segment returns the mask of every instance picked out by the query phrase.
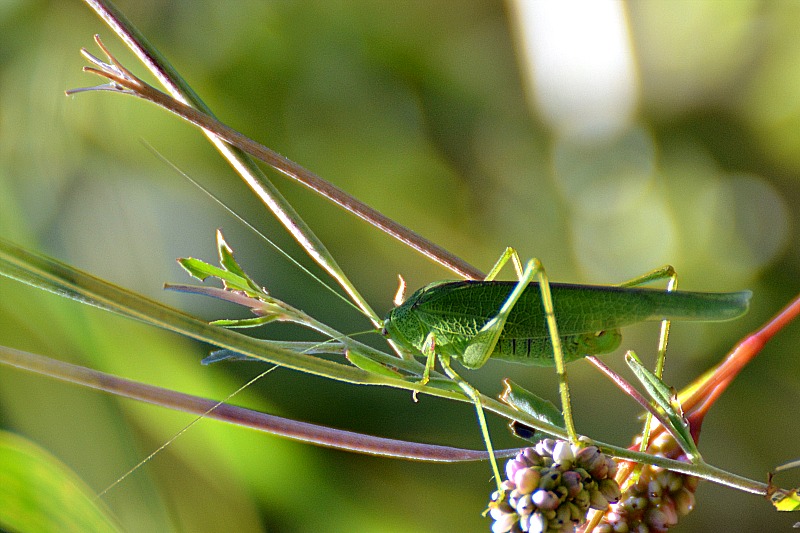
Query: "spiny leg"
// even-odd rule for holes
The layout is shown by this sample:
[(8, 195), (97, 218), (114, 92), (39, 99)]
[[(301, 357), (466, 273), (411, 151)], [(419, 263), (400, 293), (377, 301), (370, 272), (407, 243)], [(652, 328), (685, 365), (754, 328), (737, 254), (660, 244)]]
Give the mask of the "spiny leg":
[[(670, 265), (666, 265), (631, 280), (619, 284), (620, 287), (634, 287), (665, 279), (669, 280), (667, 284), (667, 291), (670, 292), (677, 290), (677, 286), (678, 280), (676, 270)], [(662, 320), (657, 355), (657, 361), (656, 368), (654, 373), (660, 378), (662, 377), (665, 362), (670, 326), (670, 320)]]
[[(492, 281), (511, 258), (520, 281), (515, 289), (516, 293), (509, 297), (499, 312), (500, 318), (496, 317), (489, 321), (469, 344), (462, 358), (462, 363), (468, 368), (477, 368), (485, 364), (492, 352), (506, 321), (509, 312), (520, 296), (523, 290), (531, 280), (532, 276), (523, 282), (523, 274), (521, 262), (517, 253), (513, 248), (508, 247), (486, 276), (485, 281)], [(456, 373), (450, 365), (449, 356), (439, 356), (444, 372), (458, 384), (474, 404), (482, 434), (498, 489), (502, 492), (501, 483), (502, 477), (498, 468), (484, 412), (478, 391)], [(429, 335), (425, 343), (425, 350), (432, 350), (436, 340)], [(475, 353), (479, 363), (473, 366), (468, 363), (469, 352)], [(425, 371), (426, 375), (430, 372), (432, 360), (429, 356)], [(507, 312), (502, 314), (507, 307)], [(479, 336), (484, 342), (479, 341)]]
[[(470, 339), (464, 352), (461, 357), (461, 361), (464, 366), (471, 369), (479, 368), (485, 364), (491, 356), (513, 308), (526, 288), (536, 275), (536, 270), (527, 267), (524, 273), (520, 267), (519, 272), (519, 280), (512, 290), (495, 316), (488, 320), (477, 334)], [(511, 257), (516, 266), (520, 261), (515, 249), (507, 248), (504, 254), (494, 267), (487, 278), (489, 280), (494, 277)]]
[(518, 254), (514, 248), (507, 247), (501, 256), (484, 279), (484, 281), (492, 281), (502, 269), (509, 260), (511, 260), (515, 269), (518, 279), (521, 279), (523, 275), (523, 270), (521, 261)]
[(569, 388), (567, 379), (566, 368), (561, 341), (557, 327), (549, 281), (540, 260), (534, 259), (528, 262), (526, 270), (535, 269), (539, 284), (541, 296), (552, 344), (555, 364), (559, 382), (559, 390), (564, 420), (571, 444), (581, 445), (580, 441), (574, 426), (574, 422), (572, 414)]
[[(515, 249), (507, 247), (501, 256), (484, 279), (486, 281), (492, 281), (510, 259), (512, 262), (520, 282), (517, 287), (522, 286), (509, 305), (502, 308), (508, 307), (508, 311), (499, 322), (499, 328), (493, 330), (491, 326), (498, 322), (495, 317), (487, 323), (470, 343), (472, 345), (478, 337), (486, 331), (493, 340), (489, 339), (490, 346), (488, 350), (477, 350), (480, 352), (478, 364), (471, 365), (466, 362), (467, 358), (463, 358), (462, 362), (469, 368), (478, 368), (484, 364), (491, 354), (502, 330), (510, 310), (519, 298), (522, 291), (532, 279), (530, 275), (526, 282), (522, 284), (523, 274), (521, 261)], [(435, 352), (434, 348), (435, 340), (433, 334), (429, 334), (426, 338), (422, 351), (426, 358), (426, 364), (420, 384), (427, 384), (435, 363)], [(404, 291), (405, 283), (401, 277), (401, 284), (395, 299), (396, 306), (400, 304), (401, 295)]]
[[(499, 491), (502, 491), (501, 484), (502, 478), (497, 464), (486, 421), (485, 415), (480, 398), (479, 392), (455, 372), (450, 365), (450, 357), (445, 355), (439, 355), (439, 359), (446, 374), (454, 381), (455, 381), (473, 403), (475, 407), (479, 424), (495, 480)], [(422, 353), (426, 359), (426, 364), (422, 382), (424, 385), (429, 379), (429, 375), (435, 363), (436, 353), (435, 354), (436, 345), (435, 334), (429, 333), (424, 343)]]
[[(490, 281), (497, 275), (509, 259), (513, 261), (519, 280), (495, 317), (489, 320), (479, 332), (469, 342), (461, 360), (466, 368), (479, 368), (489, 359), (497, 343), (512, 309), (534, 277), (538, 277), (542, 291), (542, 299), (552, 340), (557, 369), (560, 361), (560, 390), (565, 422), (572, 442), (578, 443), (577, 433), (574, 428), (569, 398), (569, 391), (564, 368), (564, 358), (553, 309), (552, 298), (549, 288), (549, 281), (539, 260), (530, 260), (523, 271), (522, 264), (516, 251), (509, 246), (485, 278)], [(439, 359), (447, 375), (456, 382), (474, 403), (483, 436), (498, 486), (500, 491), (500, 476), (478, 391), (456, 373), (449, 364), (449, 357), (439, 355)], [(425, 350), (434, 350), (435, 339), (430, 336), (426, 339)]]
[(657, 281), (667, 279), (671, 280), (676, 279), (676, 272), (672, 265), (665, 265), (661, 267), (637, 277), (619, 284), (616, 286), (623, 287), (636, 287)]

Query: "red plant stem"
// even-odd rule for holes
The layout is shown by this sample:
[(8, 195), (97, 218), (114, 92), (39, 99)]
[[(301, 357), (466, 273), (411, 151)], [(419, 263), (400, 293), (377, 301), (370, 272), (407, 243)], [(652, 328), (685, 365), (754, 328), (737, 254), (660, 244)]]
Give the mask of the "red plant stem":
[(706, 374), (704, 380), (682, 403), (684, 409), (705, 412), (716, 400), (745, 366), (760, 352), (767, 342), (800, 314), (800, 295), (799, 295), (771, 319), (761, 328), (738, 343), (725, 359)]
[[(758, 330), (742, 339), (729, 353), (723, 361), (708, 371), (698, 380), (698, 384), (691, 385), (679, 394), (679, 399), (689, 421), (694, 441), (698, 441), (700, 428), (707, 412), (739, 373), (755, 356), (759, 354), (768, 341), (797, 317), (800, 313), (800, 295), (798, 295), (779, 312)], [(663, 430), (662, 425), (653, 429), (653, 438), (659, 435)]]

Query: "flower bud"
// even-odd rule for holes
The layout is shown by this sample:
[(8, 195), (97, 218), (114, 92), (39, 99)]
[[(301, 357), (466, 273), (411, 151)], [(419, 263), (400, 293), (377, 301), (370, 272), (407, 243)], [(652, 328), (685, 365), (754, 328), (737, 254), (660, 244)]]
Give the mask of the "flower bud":
[(562, 474), (562, 486), (567, 487), (567, 498), (574, 498), (583, 487), (581, 480), (581, 476), (577, 471), (570, 470)]
[(684, 516), (690, 513), (694, 509), (695, 503), (695, 494), (684, 487), (674, 495), (674, 499), (676, 510), (680, 516)]
[(571, 512), (569, 507), (565, 505), (561, 505), (556, 511), (556, 515), (554, 519), (550, 522), (550, 527), (562, 528), (568, 525), (572, 528), (575, 528), (571, 518)]
[(548, 490), (540, 489), (531, 494), (531, 501), (541, 510), (554, 510), (560, 505), (560, 501), (558, 497), (554, 492)]
[(552, 457), (555, 446), (557, 441), (554, 439), (543, 439), (537, 443), (534, 449), (538, 453), (543, 456), (548, 456)]
[(513, 478), (515, 484), (518, 490), (523, 493), (531, 493), (534, 489), (538, 487), (541, 479), (541, 473), (533, 468), (525, 468), (517, 471)]
[(614, 479), (606, 478), (598, 482), (598, 488), (607, 501), (613, 504), (618, 502), (621, 496), (621, 490), (619, 484)]
[(576, 455), (576, 464), (584, 468), (588, 471), (597, 466), (600, 461), (605, 461), (604, 456), (596, 446), (588, 446), (578, 451)]
[(570, 443), (566, 441), (557, 441), (553, 450), (553, 458), (556, 463), (563, 464), (568, 464), (567, 469), (576, 458)]
[(561, 474), (558, 470), (551, 468), (546, 468), (541, 473), (541, 478), (538, 485), (540, 489), (544, 489), (549, 490), (555, 487), (560, 484), (561, 478)]
[(538, 443), (534, 449), (529, 448), (519, 452), (515, 458), (506, 464), (506, 472), (509, 478), (501, 483), (503, 490), (495, 492), (489, 514), (494, 521), (493, 530), (498, 533), (539, 532), (543, 533), (572, 532), (576, 526), (584, 522), (590, 505), (604, 510), (610, 501), (616, 501), (619, 497), (619, 488), (614, 480), (604, 476), (616, 469), (616, 463), (594, 447), (580, 448), (572, 446), (567, 442), (548, 439)]
[(524, 494), (519, 500), (515, 507), (517, 511), (520, 515), (529, 515), (535, 510), (535, 505), (532, 500), (532, 494)]
[(603, 511), (607, 510), (609, 504), (607, 500), (597, 488), (589, 492), (590, 500), (590, 508), (598, 510)]
[(584, 488), (574, 497), (573, 501), (580, 509), (588, 511), (590, 504), (590, 496), (589, 491)]
[(516, 514), (512, 513), (503, 515), (493, 523), (492, 528), (492, 533), (506, 533), (510, 532), (516, 523), (518, 518)]
[(655, 531), (666, 531), (670, 526), (676, 523), (671, 521), (669, 513), (658, 507), (650, 507), (645, 513), (643, 519), (643, 524), (647, 525), (649, 528)]
[(656, 504), (660, 502), (662, 497), (663, 489), (660, 483), (656, 479), (652, 479), (648, 484), (647, 492), (650, 502)]
[(524, 449), (520, 455), (520, 456), (524, 457), (525, 461), (531, 466), (541, 466), (541, 461), (542, 457), (532, 448), (529, 447)]
[(517, 459), (512, 459), (507, 461), (505, 469), (506, 478), (513, 481), (516, 471), (527, 467), (527, 465), (524, 461)]
[(548, 528), (548, 522), (541, 512), (537, 512), (531, 515), (529, 525), (529, 533), (545, 533)]

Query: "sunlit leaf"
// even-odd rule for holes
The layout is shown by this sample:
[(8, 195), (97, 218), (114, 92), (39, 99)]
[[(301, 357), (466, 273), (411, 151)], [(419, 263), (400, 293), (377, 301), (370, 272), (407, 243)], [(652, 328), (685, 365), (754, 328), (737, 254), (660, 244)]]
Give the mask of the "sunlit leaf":
[(238, 275), (195, 258), (182, 258), (177, 261), (191, 276), (203, 281), (210, 277), (215, 277), (221, 280), (228, 289), (243, 291), (252, 297), (258, 296), (259, 292), (253, 290), (248, 279), (242, 277)]
[(672, 426), (677, 436), (681, 441), (681, 448), (685, 450), (690, 458), (699, 458), (700, 454), (690, 432), (689, 425), (684, 416), (679, 402), (678, 402), (676, 393), (652, 372), (643, 365), (634, 352), (630, 351), (625, 356), (626, 362), (647, 391), (650, 397), (665, 414)]
[(527, 390), (507, 378), (504, 382), (505, 388), (501, 396), (501, 400), (514, 408), (531, 416), (543, 422), (560, 427), (565, 427), (564, 419), (560, 410), (551, 402)]
[(59, 531), (64, 532), (112, 532), (121, 531), (102, 504), (97, 501), (95, 495), (75, 473), (49, 453), (32, 442), (12, 433), (0, 431), (0, 525), (4, 530), (19, 531), (30, 533)]
[[(233, 251), (224, 239), (222, 233), (219, 229), (217, 232), (217, 244), (220, 261), (220, 265), (227, 271), (233, 274), (246, 282), (247, 287), (256, 293), (260, 293), (264, 290), (256, 284), (243, 270), (233, 256)], [(235, 286), (229, 287), (226, 281), (226, 288), (230, 288), (242, 290), (240, 286)]]
[(796, 488), (787, 493), (778, 491), (773, 494), (770, 498), (771, 502), (778, 511), (796, 511), (800, 510), (800, 494), (799, 496)]

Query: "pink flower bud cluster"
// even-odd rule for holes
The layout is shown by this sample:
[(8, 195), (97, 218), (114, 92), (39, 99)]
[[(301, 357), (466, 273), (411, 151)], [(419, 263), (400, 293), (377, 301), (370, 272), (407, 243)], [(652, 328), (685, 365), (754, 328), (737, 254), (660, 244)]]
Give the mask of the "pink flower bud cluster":
[(493, 495), (489, 513), (494, 522), (492, 526), (493, 533), (525, 532), (540, 533), (570, 533), (585, 520), (589, 509), (605, 510), (620, 498), (620, 489), (614, 478), (617, 468), (616, 463), (593, 446), (580, 448), (562, 440), (544, 439), (534, 447), (522, 450), (506, 464), (506, 479), (501, 486), (502, 490)]

